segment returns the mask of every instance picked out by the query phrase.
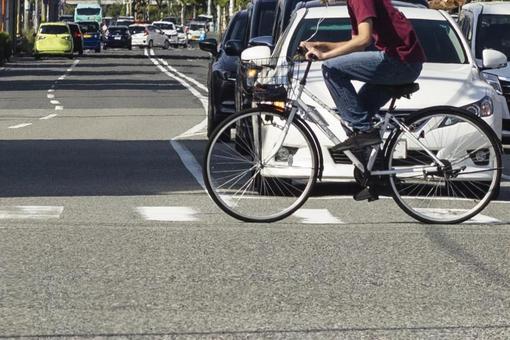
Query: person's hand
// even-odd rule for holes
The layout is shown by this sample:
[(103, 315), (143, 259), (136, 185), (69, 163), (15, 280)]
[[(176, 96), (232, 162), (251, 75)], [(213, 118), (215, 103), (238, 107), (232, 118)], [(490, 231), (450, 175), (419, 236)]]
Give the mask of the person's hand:
[(324, 52), (321, 51), (314, 47), (310, 48), (309, 48), (305, 56), (306, 59), (310, 61), (311, 60), (315, 61), (316, 60), (321, 60), (325, 59)]
[(316, 47), (316, 43), (314, 42), (306, 41), (302, 41), (299, 46), (306, 49), (307, 50), (309, 50)]

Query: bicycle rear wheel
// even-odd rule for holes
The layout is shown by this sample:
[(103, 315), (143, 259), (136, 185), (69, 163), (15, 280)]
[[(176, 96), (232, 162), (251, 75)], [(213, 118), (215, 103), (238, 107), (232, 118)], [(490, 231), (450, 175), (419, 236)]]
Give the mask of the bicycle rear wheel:
[(307, 199), (316, 181), (318, 166), (318, 157), (314, 142), (303, 123), (296, 117), (288, 127), (287, 114), (267, 108), (261, 109), (256, 108), (238, 113), (226, 120), (213, 132), (206, 150), (203, 172), (204, 179), (208, 192), (217, 205), (224, 211), (235, 218), (249, 222), (273, 222), (287, 217), (299, 208)]
[[(394, 200), (408, 214), (419, 221), (436, 224), (440, 223), (447, 224), (460, 223), (473, 217), (485, 208), (499, 188), (502, 168), (500, 144), (494, 132), (483, 120), (464, 110), (450, 107), (439, 107), (424, 110), (411, 117), (406, 123), (416, 138), (423, 144), (424, 148), (410, 138), (408, 133), (399, 130), (390, 141), (386, 150), (387, 169), (399, 171), (389, 178)], [(439, 165), (425, 149), (434, 154), (444, 165)]]

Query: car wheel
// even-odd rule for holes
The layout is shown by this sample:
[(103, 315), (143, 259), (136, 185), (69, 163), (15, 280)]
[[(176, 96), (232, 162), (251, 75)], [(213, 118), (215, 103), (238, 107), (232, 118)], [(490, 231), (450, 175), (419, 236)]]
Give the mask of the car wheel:
[(36, 60), (40, 60), (41, 58), (42, 57), (38, 54), (34, 54), (34, 59)]
[(95, 53), (100, 53), (101, 51), (101, 47), (99, 47), (95, 49)]
[(78, 52), (79, 55), (83, 55), (83, 48), (81, 48)]
[(70, 55), (68, 55), (69, 60), (70, 59), (73, 59), (74, 57), (74, 55), (72, 54)]
[(153, 42), (151, 39), (148, 43), (148, 48), (153, 48)]
[(163, 47), (163, 49), (169, 49), (170, 45), (171, 44), (167, 41), (169, 40), (165, 40)]

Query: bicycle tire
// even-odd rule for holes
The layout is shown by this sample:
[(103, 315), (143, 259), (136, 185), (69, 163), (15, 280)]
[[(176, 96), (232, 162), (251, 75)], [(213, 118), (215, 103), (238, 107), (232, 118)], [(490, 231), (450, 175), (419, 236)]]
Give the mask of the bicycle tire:
[[(481, 212), (497, 194), (501, 179), (501, 145), (496, 134), (484, 120), (463, 109), (442, 106), (421, 110), (409, 117), (405, 123), (418, 134), (420, 141), (442, 161), (445, 162), (445, 167), (435, 172), (430, 172), (412, 176), (399, 174), (392, 175), (388, 177), (393, 199), (401, 209), (416, 220), (430, 224), (456, 224), (466, 221)], [(406, 145), (405, 157), (402, 156), (402, 151), (397, 151), (398, 144), (406, 134), (403, 130), (396, 130), (385, 149), (385, 162), (388, 170), (399, 166), (430, 165), (433, 160), (423, 149), (421, 150), (414, 149)], [(403, 195), (406, 180), (410, 183), (405, 188), (407, 195)], [(466, 139), (470, 136), (475, 136), (474, 142)], [(426, 198), (430, 195), (438, 195), (438, 197)], [(477, 143), (476, 148), (471, 150)]]
[[(314, 141), (305, 125), (298, 116), (294, 118), (282, 146), (293, 137), (294, 147), (297, 140), (299, 147), (290, 152), (288, 158), (282, 161), (277, 159), (277, 155), (271, 156), (267, 161), (263, 161), (271, 152), (271, 143), (276, 140), (268, 136), (281, 135), (280, 127), (287, 122), (288, 114), (268, 107), (245, 110), (235, 114), (223, 121), (213, 132), (206, 148), (203, 171), (204, 182), (211, 199), (227, 214), (237, 219), (247, 222), (273, 222), (286, 218), (302, 206), (308, 198), (318, 177), (318, 155)], [(229, 182), (229, 188), (224, 185)], [(285, 148), (280, 147), (279, 151)]]

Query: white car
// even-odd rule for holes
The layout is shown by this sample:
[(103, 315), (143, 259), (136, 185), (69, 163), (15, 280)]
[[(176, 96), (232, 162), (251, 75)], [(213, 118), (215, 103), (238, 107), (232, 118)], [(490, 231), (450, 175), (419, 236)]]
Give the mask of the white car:
[(153, 22), (153, 25), (157, 27), (163, 31), (167, 36), (169, 38), (170, 42), (174, 46), (178, 44), (178, 33), (175, 24), (171, 22), (159, 21), (155, 21), (157, 22)]
[(134, 24), (129, 26), (130, 31), (132, 40), (132, 46), (147, 47), (151, 48), (154, 47), (161, 47), (167, 50), (170, 46), (170, 42), (168, 38), (164, 32), (160, 29), (155, 26), (146, 24)]
[(184, 26), (180, 25), (178, 25), (176, 26), (177, 34), (177, 44), (178, 46), (187, 47), (188, 45), (188, 39), (187, 34), (185, 31), (185, 30)]
[[(463, 6), (459, 16), (459, 25), (463, 33), (467, 39), (478, 66), (483, 69), (484, 66), (482, 61), (484, 50), (489, 49), (500, 51), (506, 56), (507, 60), (510, 59), (510, 2), (477, 2), (468, 4)], [(483, 72), (487, 80), (497, 91), (505, 96), (509, 107), (510, 107), (510, 65), (505, 67), (497, 69), (484, 70)], [(503, 115), (503, 144), (510, 145), (510, 115)]]
[[(411, 99), (401, 99), (397, 101), (397, 113), (405, 115), (426, 107), (446, 105), (464, 108), (480, 116), (490, 125), (497, 135), (501, 136), (502, 113), (508, 114), (505, 101), (482, 77), (471, 54), (467, 43), (455, 22), (446, 12), (408, 5), (399, 8), (412, 23), (419, 37), (428, 59), (417, 82), (420, 86), (420, 90), (412, 95)], [(300, 8), (295, 12), (286, 32), (282, 35), (274, 49), (272, 57), (280, 60), (293, 56), (300, 42), (306, 40), (313, 35), (312, 41), (335, 41), (348, 40), (351, 35), (351, 24), (346, 6), (329, 6), (330, 8), (320, 7)], [(334, 145), (313, 123), (312, 128), (319, 139), (324, 157), (324, 168), (322, 181), (353, 181), (353, 167), (349, 159), (341, 152), (335, 152), (328, 150)], [(306, 87), (308, 91), (316, 96), (329, 107), (334, 108), (334, 103), (324, 82), (320, 62), (314, 62), (311, 68)], [(340, 140), (346, 139), (345, 132), (338, 119), (316, 104), (303, 93), (302, 98), (305, 103), (316, 107)], [(250, 49), (261, 48), (257, 46), (243, 51), (241, 59), (249, 59)], [(260, 59), (269, 57), (269, 49), (267, 48), (268, 55), (259, 55)], [(355, 86), (358, 90), (363, 83), (355, 82)], [(277, 176), (277, 174), (264, 174), (268, 176)], [(264, 131), (269, 136), (272, 131)]]

